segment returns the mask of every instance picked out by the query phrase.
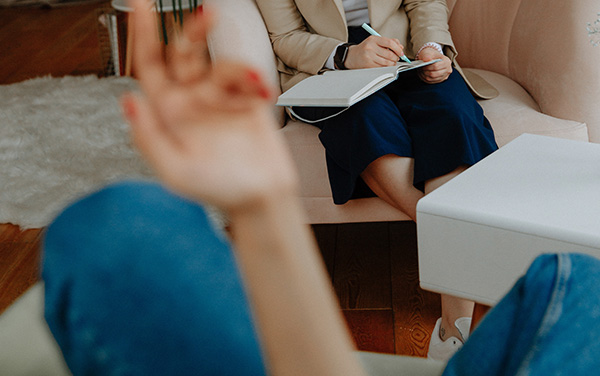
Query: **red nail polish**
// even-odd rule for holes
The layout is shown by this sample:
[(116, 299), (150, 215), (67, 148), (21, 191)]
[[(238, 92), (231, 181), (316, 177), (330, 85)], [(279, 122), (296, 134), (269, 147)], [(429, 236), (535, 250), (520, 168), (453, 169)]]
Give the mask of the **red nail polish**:
[(260, 82), (260, 76), (257, 72), (252, 70), (248, 70), (246, 74), (246, 78), (250, 81), (256, 83)]
[(135, 115), (135, 106), (133, 102), (133, 99), (129, 97), (125, 97), (122, 101), (122, 107), (124, 115), (127, 119), (132, 119)]
[(269, 99), (271, 96), (271, 94), (269, 90), (263, 87), (261, 89), (260, 87), (259, 94), (260, 96), (265, 99)]

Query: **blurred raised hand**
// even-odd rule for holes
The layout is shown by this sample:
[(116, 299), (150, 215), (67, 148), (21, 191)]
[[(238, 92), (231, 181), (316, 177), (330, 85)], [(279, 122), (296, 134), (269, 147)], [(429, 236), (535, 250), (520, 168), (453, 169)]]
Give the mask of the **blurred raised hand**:
[(133, 68), (142, 89), (142, 94), (127, 94), (122, 100), (123, 111), (131, 126), (132, 136), (135, 144), (163, 182), (170, 188), (186, 197), (215, 205), (227, 211), (235, 211), (259, 202), (269, 195), (280, 193), (295, 193), (297, 182), (296, 172), (272, 114), (273, 90), (267, 86), (258, 71), (243, 63), (230, 61), (211, 62), (207, 51), (206, 36), (215, 17), (210, 11), (198, 12), (185, 22), (183, 33), (170, 45), (165, 58), (157, 35), (155, 18), (146, 0), (134, 0), (133, 27)]

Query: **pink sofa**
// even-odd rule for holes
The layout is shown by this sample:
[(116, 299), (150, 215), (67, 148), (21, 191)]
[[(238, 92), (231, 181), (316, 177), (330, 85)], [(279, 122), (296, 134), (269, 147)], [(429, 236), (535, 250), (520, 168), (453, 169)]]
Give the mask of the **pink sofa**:
[[(480, 102), (495, 131), (497, 141), (500, 147), (523, 133), (532, 133), (579, 140), (600, 141), (600, 49), (592, 46), (587, 36), (586, 24), (595, 20), (600, 8), (596, 0), (567, 1), (549, 4), (542, 0), (448, 0), (450, 12), (449, 24), (459, 53), (458, 60), (463, 68), (472, 69), (495, 86), (501, 92), (497, 98)], [(341, 206), (333, 205), (325, 164), (325, 152), (317, 137), (319, 130), (315, 127), (285, 118), (279, 107), (276, 112), (281, 120), (282, 129), (297, 164), (301, 179), (301, 195), (311, 223), (332, 223), (407, 220), (407, 215), (391, 207), (378, 198), (358, 199)], [(219, 16), (218, 27), (210, 36), (209, 47), (214, 59), (226, 58), (243, 59), (261, 69), (274, 85), (278, 85), (278, 75), (266, 28), (253, 0), (204, 0), (205, 5), (217, 9)]]

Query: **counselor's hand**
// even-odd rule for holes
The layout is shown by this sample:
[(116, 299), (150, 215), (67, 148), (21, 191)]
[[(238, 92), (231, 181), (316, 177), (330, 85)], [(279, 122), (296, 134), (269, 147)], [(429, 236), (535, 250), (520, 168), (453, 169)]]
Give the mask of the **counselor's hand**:
[(207, 50), (206, 39), (213, 17), (206, 11), (186, 20), (183, 36), (175, 42), (165, 62), (157, 35), (155, 19), (145, 0), (135, 0), (134, 27), (133, 66), (144, 94), (128, 94), (122, 100), (123, 111), (131, 126), (132, 136), (135, 144), (166, 185), (175, 191), (191, 199), (207, 202), (230, 212), (245, 210), (255, 204), (261, 204), (265, 197), (282, 192), (286, 194), (296, 189), (297, 179), (293, 166), (272, 114), (273, 92), (254, 69), (244, 64), (228, 61), (211, 64)]
[(426, 47), (419, 53), (418, 60), (429, 61), (436, 59), (441, 59), (442, 61), (424, 67), (419, 70), (419, 76), (425, 83), (433, 84), (441, 82), (447, 79), (452, 72), (451, 60), (446, 55), (441, 54), (437, 49)]
[(399, 56), (404, 55), (404, 48), (398, 39), (375, 36), (370, 36), (358, 45), (350, 46), (346, 60), (345, 65), (348, 69), (355, 69), (381, 67), (395, 65), (399, 60)]

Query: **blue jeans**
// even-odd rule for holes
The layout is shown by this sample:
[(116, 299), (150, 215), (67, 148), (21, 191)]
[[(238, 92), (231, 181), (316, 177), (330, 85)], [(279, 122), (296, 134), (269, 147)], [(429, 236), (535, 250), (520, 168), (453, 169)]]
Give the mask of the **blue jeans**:
[(589, 256), (578, 254), (541, 255), (535, 260), (526, 273), (513, 287), (507, 295), (488, 313), (463, 347), (449, 362), (443, 375), (487, 375), (591, 375), (600, 373), (600, 260)]
[(173, 195), (157, 185), (141, 183), (128, 183), (109, 187), (71, 206), (51, 224), (46, 234), (43, 259), (43, 278), (45, 282), (45, 317), (73, 375), (262, 375), (266, 374), (250, 310), (232, 251), (222, 235), (213, 230), (202, 207)]
[[(210, 375), (263, 375), (266, 371), (252, 316), (232, 250), (221, 234), (213, 229), (201, 207), (172, 194), (155, 184), (126, 183), (111, 186), (73, 205), (57, 218), (47, 231), (43, 261), (46, 300), (45, 317), (71, 371), (76, 375), (164, 375), (187, 374)], [(540, 256), (502, 301), (488, 314), (466, 344), (449, 362), (444, 375), (542, 375), (566, 373), (573, 375), (594, 374), (600, 366), (600, 292), (600, 261), (588, 256), (572, 254)]]

